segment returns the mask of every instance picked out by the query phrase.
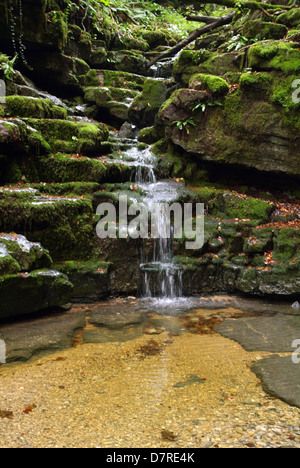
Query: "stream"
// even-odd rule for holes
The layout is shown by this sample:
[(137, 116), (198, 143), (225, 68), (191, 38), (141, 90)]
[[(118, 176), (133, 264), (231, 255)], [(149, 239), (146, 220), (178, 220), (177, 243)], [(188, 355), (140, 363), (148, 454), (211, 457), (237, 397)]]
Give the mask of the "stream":
[[(150, 251), (142, 247), (140, 262), (142, 285), (139, 297), (121, 297), (94, 304), (74, 304), (67, 312), (47, 313), (12, 322), (6, 321), (0, 325), (0, 336), (5, 348), (5, 363), (0, 364), (0, 391), (3, 396), (0, 411), (3, 424), (0, 430), (2, 446), (51, 447), (217, 447), (276, 447), (300, 445), (299, 417), (300, 413), (299, 368), (293, 362), (293, 342), (300, 337), (300, 319), (293, 304), (222, 295), (183, 297), (182, 267), (174, 262), (173, 239), (168, 234), (167, 212), (161, 207), (157, 219), (157, 236)], [(138, 149), (137, 138), (119, 141), (125, 149), (119, 156), (119, 160), (132, 168), (131, 182), (143, 192), (142, 202), (150, 212), (155, 205), (173, 203), (178, 197), (178, 192), (184, 185), (172, 180), (156, 180), (156, 158), (149, 149)]]

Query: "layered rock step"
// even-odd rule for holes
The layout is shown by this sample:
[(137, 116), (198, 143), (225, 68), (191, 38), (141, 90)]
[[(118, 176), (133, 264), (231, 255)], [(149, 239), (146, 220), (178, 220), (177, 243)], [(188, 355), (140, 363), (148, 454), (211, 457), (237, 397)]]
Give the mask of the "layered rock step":
[(40, 243), (29, 242), (24, 235), (10, 234), (1, 234), (0, 239), (0, 290), (1, 294), (0, 317), (1, 319), (15, 316), (24, 315), (55, 307), (65, 307), (69, 304), (73, 287), (66, 276), (56, 270), (51, 268), (53, 262), (48, 251), (43, 248)]

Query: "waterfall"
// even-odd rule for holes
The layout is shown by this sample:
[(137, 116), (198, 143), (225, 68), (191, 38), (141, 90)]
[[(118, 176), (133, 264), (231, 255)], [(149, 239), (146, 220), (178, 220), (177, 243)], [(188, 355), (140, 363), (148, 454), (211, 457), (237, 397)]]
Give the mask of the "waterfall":
[(153, 241), (153, 251), (152, 258), (147, 258), (145, 254), (145, 249), (142, 249), (141, 261), (142, 283), (142, 293), (144, 297), (155, 298), (175, 298), (182, 297), (183, 288), (182, 285), (182, 269), (173, 262), (173, 233), (168, 224), (169, 214), (165, 204), (176, 200), (178, 189), (178, 184), (172, 181), (157, 181), (154, 169), (154, 164), (156, 159), (149, 149), (143, 150), (138, 150), (137, 145), (130, 149), (126, 153), (127, 157), (133, 160), (132, 180), (142, 188), (145, 196), (143, 201), (147, 207), (150, 214), (155, 206), (159, 204), (160, 208), (156, 220), (157, 224), (156, 228), (158, 236)]

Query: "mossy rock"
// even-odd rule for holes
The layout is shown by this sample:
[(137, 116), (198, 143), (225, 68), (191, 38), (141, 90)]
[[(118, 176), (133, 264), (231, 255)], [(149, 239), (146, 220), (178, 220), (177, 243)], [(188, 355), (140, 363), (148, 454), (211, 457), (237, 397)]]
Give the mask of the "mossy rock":
[(98, 104), (96, 105), (102, 107), (103, 106), (112, 99), (111, 93), (109, 89), (110, 88), (103, 87), (105, 88), (97, 87), (88, 87), (84, 89), (85, 94), (83, 95), (86, 102)]
[(164, 128), (160, 126), (155, 126), (151, 127), (147, 127), (141, 130), (138, 137), (138, 141), (141, 142), (148, 144), (153, 144), (160, 140), (164, 137)]
[(171, 96), (163, 105), (160, 109), (158, 116), (159, 121), (163, 123), (164, 125), (173, 124), (173, 122), (183, 122), (192, 115), (194, 107), (200, 103), (206, 103), (211, 99), (211, 95), (206, 91), (202, 91), (190, 89), (180, 89), (173, 92)]
[(141, 38), (132, 37), (128, 36), (124, 36), (118, 39), (119, 38), (117, 38), (114, 44), (114, 49), (117, 50), (133, 50), (138, 51), (145, 52), (149, 51), (150, 47), (150, 46), (147, 41), (140, 37)]
[(120, 71), (138, 74), (146, 74), (148, 61), (144, 54), (136, 51), (128, 50), (122, 50), (120, 51), (113, 51), (108, 54), (108, 59), (109, 63), (113, 63), (114, 70)]
[(19, 119), (6, 119), (0, 121), (0, 152), (3, 154), (29, 154), (33, 155), (37, 154), (50, 152), (50, 147), (46, 140), (42, 137), (41, 133), (25, 122)]
[(244, 246), (243, 250), (245, 254), (250, 255), (255, 255), (259, 254), (262, 255), (266, 252), (271, 251), (273, 247), (273, 235), (272, 228), (267, 228), (263, 229), (254, 229), (251, 234), (252, 235), (245, 240)]
[(278, 261), (285, 262), (291, 262), (299, 257), (300, 243), (300, 230), (291, 228), (283, 228), (275, 231), (274, 242), (274, 259)]
[(39, 270), (27, 274), (17, 275), (10, 275), (0, 276), (0, 293), (1, 297), (0, 314), (0, 319), (8, 318), (35, 313), (44, 310), (52, 308), (57, 308), (66, 307), (70, 302), (73, 286), (65, 275), (53, 270)]
[(24, 118), (28, 117), (44, 119), (44, 118), (51, 119), (67, 119), (67, 110), (61, 107), (54, 105), (53, 102), (47, 99), (38, 99), (29, 97), (17, 96), (6, 96), (6, 102), (5, 111), (7, 116), (14, 117), (19, 117)]
[(275, 208), (274, 205), (271, 204), (262, 200), (252, 198), (244, 197), (246, 198), (234, 194), (230, 192), (223, 192), (218, 195), (216, 203), (217, 213), (224, 213), (225, 216), (232, 219), (253, 219), (259, 222), (268, 221), (270, 217)]
[(132, 73), (121, 71), (106, 70), (102, 70), (97, 72), (97, 78), (98, 82), (96, 84), (86, 85), (89, 86), (98, 86), (118, 88), (135, 90), (142, 91), (146, 78), (142, 76)]
[(261, 40), (272, 39), (281, 39), (285, 37), (289, 29), (284, 25), (270, 22), (266, 22), (259, 20), (248, 20), (243, 27), (243, 35), (250, 39), (257, 39)]
[(70, 183), (75, 181), (80, 182), (94, 182), (99, 183), (112, 181), (121, 182), (125, 180), (129, 180), (132, 169), (122, 162), (111, 163), (106, 165), (101, 161), (80, 156), (74, 155), (69, 155), (61, 153), (57, 153), (57, 154), (39, 157), (36, 163), (40, 180), (50, 183)]
[(248, 57), (248, 61), (249, 67), (259, 71), (270, 70), (282, 71), (286, 74), (295, 74), (300, 72), (300, 52), (296, 44), (292, 42), (269, 41), (265, 42), (261, 42), (253, 45), (249, 48)]
[(296, 128), (300, 126), (299, 112), (300, 102), (298, 102), (298, 99), (293, 99), (294, 95), (294, 91), (297, 95), (297, 90), (295, 87), (295, 82), (297, 86), (298, 80), (298, 75), (285, 75), (276, 76), (273, 81), (273, 85), (271, 88), (270, 101), (275, 104), (283, 107), (286, 111), (285, 120), (289, 126), (291, 122)]
[[(8, 198), (0, 201), (0, 211), (1, 215), (0, 230), (3, 232), (18, 232), (29, 237), (31, 241), (41, 243), (51, 254), (53, 260), (80, 258), (90, 258), (93, 254), (95, 239), (95, 234), (93, 209), (91, 197), (84, 198), (48, 197), (37, 197), (32, 201), (12, 198)], [(40, 261), (34, 245), (32, 251), (36, 255), (31, 261), (32, 263), (47, 260), (47, 256), (41, 254)], [(29, 260), (25, 257), (24, 262)], [(2, 217), (5, 212), (5, 218)], [(20, 256), (15, 258), (19, 260)]]
[(4, 244), (0, 243), (0, 275), (8, 275), (15, 274), (21, 272), (21, 268), (19, 264), (9, 253)]
[(271, 75), (267, 73), (250, 72), (248, 73), (244, 73), (240, 76), (240, 80), (239, 82), (241, 89), (257, 91), (261, 91), (265, 92), (269, 91), (271, 84), (272, 86), (273, 79)]
[(171, 35), (170, 31), (166, 29), (150, 30), (137, 29), (135, 32), (135, 35), (140, 38), (141, 38), (148, 43), (151, 49), (155, 48), (162, 45), (165, 46), (175, 45), (176, 41), (172, 35)]
[(68, 261), (54, 265), (55, 268), (65, 274), (72, 283), (74, 287), (72, 295), (72, 301), (81, 302), (93, 302), (105, 299), (109, 296), (109, 269), (111, 264), (107, 262), (97, 261), (82, 262), (72, 261)]
[[(184, 53), (183, 58), (179, 57), (178, 61), (174, 65), (174, 75), (178, 74), (181, 75), (181, 79), (184, 84), (188, 84), (192, 76), (198, 73), (223, 77), (228, 71), (235, 72), (241, 72), (244, 65), (245, 53), (244, 51), (225, 53), (210, 53), (206, 54), (201, 51), (197, 52), (191, 51), (185, 51), (191, 54)], [(190, 65), (186, 65), (189, 60)]]
[(102, 143), (107, 141), (109, 133), (108, 128), (105, 124), (99, 123), (85, 123), (60, 120), (34, 119), (28, 119), (28, 124), (38, 130), (49, 144), (53, 152), (60, 152), (84, 154), (93, 154), (101, 152)]
[(21, 235), (11, 234), (0, 234), (0, 245), (5, 247), (11, 257), (18, 263), (19, 267), (19, 271), (30, 271), (41, 268), (49, 268), (52, 264), (52, 260), (50, 256), (48, 251), (42, 248), (41, 244), (29, 242), (25, 237)]
[[(278, 106), (278, 101), (273, 103), (268, 100), (276, 98), (271, 94), (280, 80), (277, 76), (267, 93), (241, 88), (231, 93), (226, 97), (223, 106), (206, 106), (206, 113), (202, 112), (201, 105), (210, 102), (211, 97), (209, 93), (188, 89), (176, 90), (158, 113), (157, 124), (162, 123), (166, 128), (166, 137), (185, 151), (197, 156), (199, 160), (212, 161), (233, 165), (250, 167), (263, 171), (284, 173), (292, 175), (299, 175), (299, 154), (297, 141), (299, 133), (299, 114), (296, 107), (287, 111), (284, 105)], [(292, 75), (281, 79), (281, 85), (291, 79)], [(292, 88), (287, 98), (292, 99)], [(200, 109), (195, 111), (195, 106)]]
[(300, 23), (300, 13), (299, 8), (294, 8), (287, 12), (283, 13), (277, 17), (277, 22), (285, 25), (289, 27), (294, 27), (299, 25)]
[(100, 189), (100, 184), (93, 182), (80, 182), (58, 183), (43, 183), (35, 184), (31, 184), (31, 187), (37, 190), (43, 194), (50, 195), (58, 196), (63, 195), (76, 195), (78, 196), (91, 195)]
[(152, 125), (154, 123), (155, 117), (158, 112), (160, 108), (166, 100), (168, 88), (164, 80), (147, 79), (144, 85), (141, 95), (137, 96), (134, 100), (131, 106), (129, 113), (129, 117), (132, 123), (139, 125), (148, 126)]
[(212, 95), (217, 97), (224, 96), (229, 92), (229, 86), (225, 80), (217, 76), (210, 75), (204, 74), (197, 74), (193, 75), (189, 83), (189, 88), (197, 90), (208, 90)]

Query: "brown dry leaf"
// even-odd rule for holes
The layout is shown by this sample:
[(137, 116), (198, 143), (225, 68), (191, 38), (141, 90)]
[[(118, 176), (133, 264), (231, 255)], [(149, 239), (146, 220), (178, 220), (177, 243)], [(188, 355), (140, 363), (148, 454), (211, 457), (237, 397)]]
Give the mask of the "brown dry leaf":
[(8, 419), (13, 419), (13, 413), (12, 411), (0, 410), (0, 418), (5, 419), (5, 418)]
[(166, 430), (165, 429), (161, 431), (161, 435), (163, 439), (167, 440), (172, 441), (176, 440), (177, 437), (172, 431)]
[(36, 405), (31, 405), (26, 408), (25, 409), (23, 412), (25, 414), (30, 414), (36, 407)]

